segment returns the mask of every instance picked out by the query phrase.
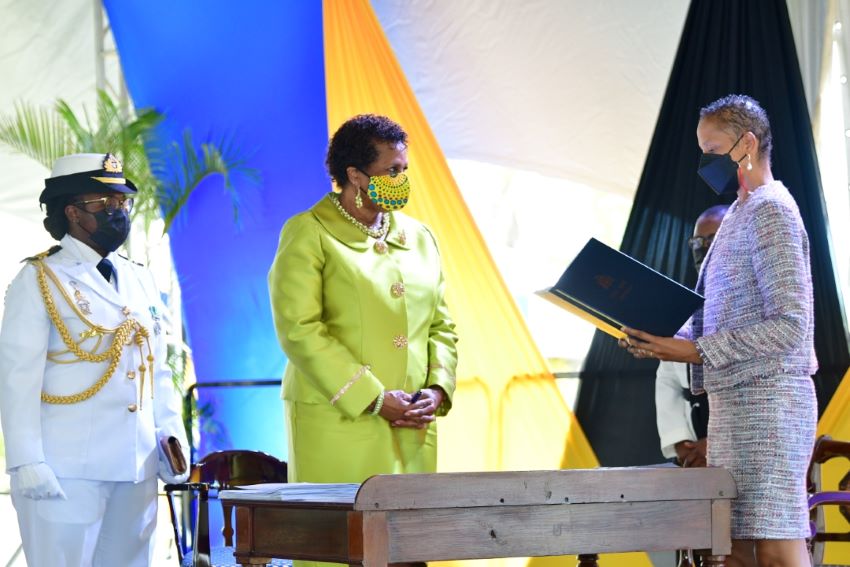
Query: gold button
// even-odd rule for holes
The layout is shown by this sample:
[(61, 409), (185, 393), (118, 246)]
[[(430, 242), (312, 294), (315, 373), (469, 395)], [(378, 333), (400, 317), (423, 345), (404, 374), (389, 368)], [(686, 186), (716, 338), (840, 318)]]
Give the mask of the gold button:
[(405, 292), (405, 286), (403, 282), (397, 282), (392, 284), (391, 289), (391, 295), (395, 298), (399, 298), (403, 296)]
[(137, 405), (135, 404), (129, 404), (127, 410), (132, 413), (137, 411)]
[(127, 374), (128, 379), (133, 380), (136, 376), (136, 372), (134, 371), (128, 371)]
[(401, 349), (406, 348), (408, 344), (408, 340), (406, 336), (402, 335), (398, 335), (393, 338), (393, 344), (397, 349)]

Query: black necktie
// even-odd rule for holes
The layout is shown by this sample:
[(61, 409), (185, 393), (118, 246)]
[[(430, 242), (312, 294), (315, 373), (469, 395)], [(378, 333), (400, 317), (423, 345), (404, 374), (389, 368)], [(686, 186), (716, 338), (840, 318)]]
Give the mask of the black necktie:
[(114, 268), (112, 263), (108, 259), (104, 258), (96, 265), (97, 269), (106, 280), (109, 283), (110, 279), (114, 272)]

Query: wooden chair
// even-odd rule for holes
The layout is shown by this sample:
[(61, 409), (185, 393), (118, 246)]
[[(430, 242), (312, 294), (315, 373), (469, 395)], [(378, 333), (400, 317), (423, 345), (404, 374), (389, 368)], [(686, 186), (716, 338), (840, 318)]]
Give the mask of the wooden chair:
[[(222, 503), (224, 547), (211, 548), (210, 542), (208, 501), (211, 495), (216, 496), (220, 490), (232, 489), (247, 485), (265, 483), (283, 483), (287, 481), (287, 464), (268, 454), (256, 451), (240, 450), (211, 452), (191, 467), (189, 482), (181, 484), (165, 484), (180, 566), (185, 567), (237, 567), (233, 554), (232, 505)], [(185, 537), (181, 537), (181, 531), (174, 503), (174, 492), (180, 492), (190, 497), (184, 499), (184, 508), (192, 501), (191, 494), (196, 497), (197, 507), (191, 548), (186, 546)], [(270, 565), (289, 565), (289, 561), (275, 560)]]
[[(820, 436), (816, 441), (807, 477), (807, 488), (809, 495), (811, 530), (810, 546), (815, 566), (823, 564), (824, 556), (824, 547), (826, 542), (850, 542), (850, 532), (826, 532), (824, 516), (824, 506), (833, 505), (837, 506), (842, 516), (850, 523), (850, 470), (840, 480), (835, 491), (823, 491), (821, 472), (821, 465), (832, 458), (841, 457), (850, 460), (850, 442), (832, 440), (829, 436)], [(850, 565), (850, 562), (842, 564)]]

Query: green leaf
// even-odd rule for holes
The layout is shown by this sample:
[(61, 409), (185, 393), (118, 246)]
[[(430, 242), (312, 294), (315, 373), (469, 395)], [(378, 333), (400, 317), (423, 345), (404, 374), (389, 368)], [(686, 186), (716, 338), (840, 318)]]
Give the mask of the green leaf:
[(160, 200), (163, 210), (164, 232), (167, 232), (177, 215), (200, 184), (209, 177), (217, 174), (222, 176), (225, 188), (230, 195), (233, 207), (234, 222), (238, 222), (239, 197), (232, 181), (232, 173), (238, 173), (251, 183), (259, 180), (259, 171), (247, 165), (247, 158), (231, 137), (222, 137), (219, 142), (206, 142), (201, 144), (200, 151), (196, 148), (190, 129), (183, 131), (182, 143), (172, 142), (165, 155), (157, 155), (154, 159), (154, 170), (163, 181), (160, 191)]
[(68, 103), (61, 99), (57, 100), (55, 109), (58, 114), (65, 122), (68, 128), (75, 138), (75, 149), (76, 153), (94, 152), (92, 139), (93, 137), (90, 132), (83, 127)]
[(67, 124), (61, 118), (47, 109), (34, 106), (24, 102), (17, 102), (15, 106), (14, 113), (9, 116), (0, 116), (0, 140), (11, 148), (37, 161), (49, 169), (59, 157), (75, 151), (71, 133)]
[(208, 141), (195, 148), (190, 131), (184, 131), (181, 140), (167, 143), (165, 153), (159, 150), (153, 135), (165, 116), (152, 109), (133, 110), (121, 106), (104, 91), (98, 91), (94, 118), (85, 107), (80, 117), (65, 100), (59, 99), (51, 110), (20, 102), (11, 116), (0, 116), (0, 141), (50, 168), (58, 157), (74, 153), (113, 153), (123, 162), (125, 175), (134, 182), (138, 190), (133, 211), (134, 219), (142, 218), (147, 230), (154, 219), (164, 217), (166, 231), (194, 191), (210, 175), (221, 174), (234, 206), (234, 220), (238, 221), (238, 196), (230, 176), (237, 171), (249, 181), (260, 179), (257, 170), (247, 166), (246, 157), (231, 137), (224, 136), (218, 141)]

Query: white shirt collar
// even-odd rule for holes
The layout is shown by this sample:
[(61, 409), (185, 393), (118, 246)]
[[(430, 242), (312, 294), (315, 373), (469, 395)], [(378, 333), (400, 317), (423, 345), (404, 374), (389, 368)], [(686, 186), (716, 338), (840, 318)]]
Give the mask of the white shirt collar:
[[(96, 266), (102, 259), (99, 253), (86, 244), (67, 233), (61, 240), (62, 247), (68, 249), (84, 262), (89, 263)], [(114, 264), (114, 253), (109, 253), (106, 257)]]

